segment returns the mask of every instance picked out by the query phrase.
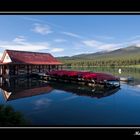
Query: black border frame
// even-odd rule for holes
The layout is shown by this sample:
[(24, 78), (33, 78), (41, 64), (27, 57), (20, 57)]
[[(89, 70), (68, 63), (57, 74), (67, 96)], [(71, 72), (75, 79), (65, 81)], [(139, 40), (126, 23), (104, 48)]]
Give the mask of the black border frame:
[[(140, 14), (140, 10), (139, 1), (137, 0), (94, 0), (94, 2), (91, 0), (39, 0), (1, 0), (0, 3), (0, 14), (3, 15), (17, 15), (31, 14), (36, 15), (36, 14), (40, 15), (45, 14), (59, 14), (57, 15), (64, 14), (70, 15), (73, 14), (78, 14), (83, 15), (96, 14), (100, 15), (101, 14), (110, 14), (117, 15), (119, 14), (138, 15)], [(96, 136), (110, 135), (114, 134), (115, 137), (118, 133), (122, 135), (135, 135), (136, 132), (140, 132), (140, 127), (135, 126), (123, 127), (103, 127), (97, 126), (99, 127), (89, 127), (91, 128), (84, 127), (74, 128), (76, 127), (71, 127), (67, 128), (67, 127), (62, 128), (54, 127), (56, 128), (36, 127), (24, 127), (18, 128), (4, 127), (0, 127), (0, 132), (7, 132), (3, 134), (6, 134), (10, 132), (14, 134), (18, 132), (32, 132), (35, 136), (39, 131), (41, 134), (45, 132), (45, 134), (48, 132), (74, 132), (82, 134), (82, 135), (88, 132), (93, 133), (98, 135)], [(100, 133), (102, 134), (104, 135), (100, 135)]]

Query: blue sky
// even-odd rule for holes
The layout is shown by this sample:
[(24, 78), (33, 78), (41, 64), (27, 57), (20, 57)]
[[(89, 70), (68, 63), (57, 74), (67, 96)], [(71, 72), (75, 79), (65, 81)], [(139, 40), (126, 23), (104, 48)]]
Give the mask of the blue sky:
[(55, 56), (70, 56), (82, 53), (92, 53), (100, 51), (109, 51), (129, 46), (134, 45), (140, 46), (140, 15), (0, 15), (0, 51), (1, 53), (6, 49), (23, 50), (28, 51), (47, 52), (51, 53)]

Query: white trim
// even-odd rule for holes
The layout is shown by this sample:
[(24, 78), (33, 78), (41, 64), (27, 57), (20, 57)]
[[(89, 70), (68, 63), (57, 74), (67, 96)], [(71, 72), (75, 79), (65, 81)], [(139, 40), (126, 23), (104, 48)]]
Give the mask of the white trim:
[(12, 61), (9, 55), (8, 54), (7, 52), (3, 60), (3, 64), (4, 63), (12, 62)]

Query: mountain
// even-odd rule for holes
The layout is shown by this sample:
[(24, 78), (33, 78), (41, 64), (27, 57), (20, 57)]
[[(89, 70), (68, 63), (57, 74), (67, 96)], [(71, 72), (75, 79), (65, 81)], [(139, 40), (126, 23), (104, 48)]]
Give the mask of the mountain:
[(109, 51), (101, 51), (99, 52), (86, 54), (81, 54), (72, 56), (72, 58), (84, 58), (82, 57), (87, 58), (90, 57), (88, 58), (95, 56), (93, 57), (98, 56), (99, 56), (103, 55)]
[(117, 49), (118, 50), (111, 51), (107, 52), (109, 51), (103, 51), (94, 53), (84, 54), (75, 55), (70, 57), (60, 57), (57, 59), (64, 60), (75, 60), (79, 59), (77, 60), (81, 59), (84, 60), (82, 59), (87, 60), (85, 59), (89, 60), (94, 59), (94, 60), (98, 59), (96, 60), (101, 59), (108, 59), (112, 58), (113, 60), (113, 58), (117, 59), (118, 57), (118, 59), (123, 58), (128, 58), (139, 57), (140, 59), (140, 47), (136, 46), (129, 46), (129, 47)]
[(84, 58), (88, 59), (91, 59), (96, 57), (100, 57), (107, 54), (109, 52), (105, 51), (107, 52), (103, 51), (100, 51), (102, 52), (91, 53), (87, 54), (83, 54), (77, 55), (72, 56), (72, 58), (77, 58), (82, 59), (80, 58), (86, 59)]

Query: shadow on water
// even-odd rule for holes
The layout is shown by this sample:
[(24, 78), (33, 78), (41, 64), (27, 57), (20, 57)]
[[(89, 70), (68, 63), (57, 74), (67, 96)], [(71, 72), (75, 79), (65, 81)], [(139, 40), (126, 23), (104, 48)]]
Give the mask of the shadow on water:
[(59, 90), (68, 92), (81, 96), (85, 96), (89, 97), (100, 98), (104, 97), (109, 96), (116, 93), (120, 88), (113, 88), (115, 87), (106, 88), (102, 86), (90, 87), (88, 86), (71, 83), (65, 83), (49, 81), (41, 80), (37, 78), (18, 78), (14, 79), (3, 79), (0, 85), (1, 90), (6, 101), (9, 101), (27, 97), (29, 97), (42, 94), (48, 94), (52, 93), (52, 91), (56, 89)]

